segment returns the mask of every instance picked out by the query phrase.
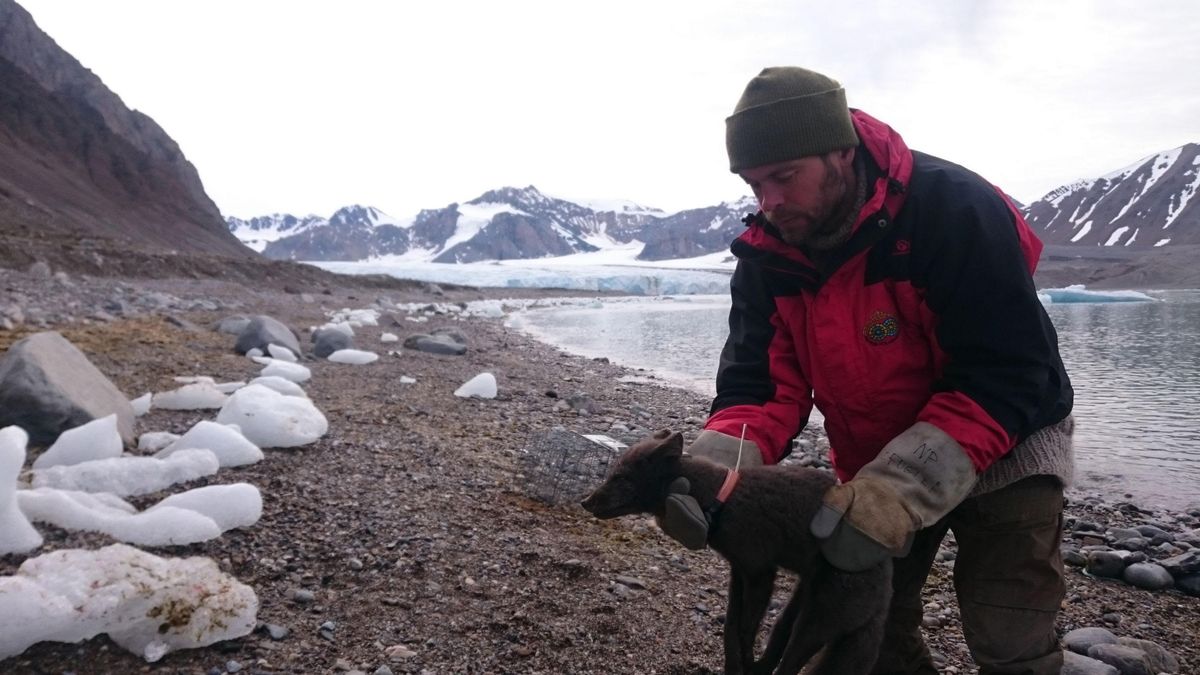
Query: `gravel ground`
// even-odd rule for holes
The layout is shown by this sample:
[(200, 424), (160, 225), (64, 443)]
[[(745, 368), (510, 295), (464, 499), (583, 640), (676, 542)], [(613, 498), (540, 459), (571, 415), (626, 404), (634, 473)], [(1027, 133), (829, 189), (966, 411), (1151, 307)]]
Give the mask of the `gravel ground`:
[[(151, 665), (100, 637), (81, 644), (41, 643), (0, 664), (3, 673), (219, 673), (223, 672), (510, 673), (704, 673), (719, 671), (727, 566), (711, 552), (689, 552), (665, 537), (644, 517), (599, 523), (574, 504), (549, 505), (530, 497), (528, 487), (537, 480), (523, 451), (530, 439), (555, 427), (631, 439), (657, 428), (674, 427), (693, 439), (707, 413), (707, 399), (613, 364), (571, 356), (505, 328), (499, 319), (458, 320), (446, 314), (424, 322), (359, 329), (357, 348), (399, 352), (363, 367), (308, 360), (314, 378), (304, 388), (330, 421), (330, 432), (313, 446), (267, 452), (263, 463), (219, 472), (210, 482), (248, 481), (261, 489), (265, 508), (259, 524), (202, 544), (151, 550), (160, 556), (208, 555), (259, 594), (261, 630), (241, 639), (172, 654)], [(440, 302), (511, 296), (512, 292), (453, 289), (435, 296), (423, 284), (388, 290), (339, 287), (311, 296), (207, 280), (142, 280), (86, 279), (54, 291), (83, 302), (70, 323), (48, 322), (77, 345), (130, 397), (175, 387), (174, 375), (210, 375), (221, 381), (249, 379), (258, 368), (232, 350), (233, 338), (207, 328), (229, 313), (269, 313), (300, 330), (326, 321), (325, 309), (368, 307), (382, 295), (398, 302)], [(1200, 600), (1176, 592), (1148, 592), (1071, 569), (1059, 627), (1106, 626), (1121, 635), (1154, 640), (1185, 662), (1181, 672), (1200, 672)], [(944, 672), (974, 672), (957, 623), (948, 560), (936, 564), (927, 588), (927, 637), (944, 660)], [(438, 356), (378, 343), (384, 330), (404, 336), (441, 327), (461, 330), (470, 345), (465, 356)], [(1152, 517), (1128, 505), (1073, 499), (1070, 516), (1119, 526)], [(137, 431), (182, 431), (213, 413), (153, 410), (137, 422)], [(30, 304), (55, 304), (46, 295), (55, 285), (2, 274), (0, 288)], [(496, 374), (500, 393), (495, 400), (459, 399), (452, 390), (482, 370)], [(41, 527), (47, 542), (40, 550), (103, 546), (107, 538)], [(87, 318), (118, 290), (131, 298), (130, 311), (111, 317)], [(21, 324), (0, 330), (0, 349), (39, 327)], [(156, 292), (178, 299), (140, 310), (136, 300)], [(0, 573), (12, 574), (24, 556), (0, 556)], [(564, 400), (591, 400), (595, 413), (581, 414)], [(134, 500), (139, 507), (165, 496), (159, 493)], [(823, 439), (811, 435), (809, 445), (819, 449)]]

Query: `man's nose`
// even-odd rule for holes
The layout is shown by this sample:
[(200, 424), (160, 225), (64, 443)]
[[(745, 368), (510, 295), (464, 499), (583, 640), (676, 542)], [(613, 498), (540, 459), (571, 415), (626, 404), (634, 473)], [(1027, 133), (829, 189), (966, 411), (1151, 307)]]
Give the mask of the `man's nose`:
[(768, 213), (776, 209), (783, 201), (781, 190), (770, 186), (762, 186), (759, 191), (758, 205), (761, 210)]

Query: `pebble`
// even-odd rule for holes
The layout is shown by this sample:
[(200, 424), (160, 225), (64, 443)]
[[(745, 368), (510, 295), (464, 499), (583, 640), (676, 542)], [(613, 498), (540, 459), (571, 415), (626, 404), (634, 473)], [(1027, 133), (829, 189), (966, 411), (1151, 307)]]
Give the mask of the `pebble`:
[(315, 600), (315, 594), (311, 591), (303, 589), (296, 589), (291, 592), (291, 599), (300, 604), (312, 604)]
[(290, 630), (287, 627), (275, 624), (265, 624), (265, 628), (271, 639), (277, 641), (285, 639), (290, 634)]
[(225, 665), (226, 672), (231, 673), (237, 673), (241, 671), (243, 667), (238, 661), (234, 660), (229, 660)]

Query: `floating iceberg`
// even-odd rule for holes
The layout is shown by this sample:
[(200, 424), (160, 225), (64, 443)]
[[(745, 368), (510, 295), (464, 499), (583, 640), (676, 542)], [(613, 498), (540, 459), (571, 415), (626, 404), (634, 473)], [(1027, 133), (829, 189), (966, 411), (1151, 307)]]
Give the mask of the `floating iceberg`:
[(1095, 291), (1086, 290), (1084, 285), (1072, 285), (1064, 288), (1054, 289), (1045, 289), (1038, 292), (1039, 298), (1044, 304), (1089, 303), (1140, 302), (1155, 302), (1156, 299), (1139, 291), (1125, 290)]

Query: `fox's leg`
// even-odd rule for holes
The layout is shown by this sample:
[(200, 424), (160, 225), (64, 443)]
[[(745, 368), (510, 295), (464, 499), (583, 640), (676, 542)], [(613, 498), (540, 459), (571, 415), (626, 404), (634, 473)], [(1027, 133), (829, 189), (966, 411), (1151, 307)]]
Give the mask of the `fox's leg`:
[(742, 600), (742, 615), (740, 623), (743, 671), (752, 672), (754, 664), (754, 654), (759, 630), (773, 591), (776, 573), (774, 568), (752, 574), (748, 573), (743, 575), (745, 587)]
[(765, 650), (761, 659), (755, 663), (754, 672), (767, 674), (772, 673), (779, 663), (792, 632), (794, 626), (799, 617), (800, 609), (805, 604), (806, 586), (803, 579), (798, 579), (794, 590), (784, 610), (777, 619), (773, 627)]

